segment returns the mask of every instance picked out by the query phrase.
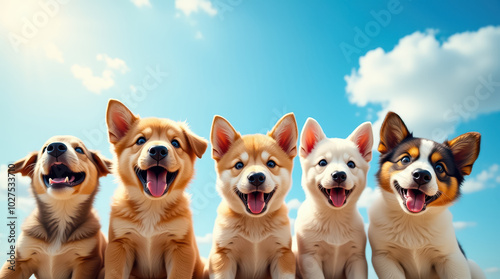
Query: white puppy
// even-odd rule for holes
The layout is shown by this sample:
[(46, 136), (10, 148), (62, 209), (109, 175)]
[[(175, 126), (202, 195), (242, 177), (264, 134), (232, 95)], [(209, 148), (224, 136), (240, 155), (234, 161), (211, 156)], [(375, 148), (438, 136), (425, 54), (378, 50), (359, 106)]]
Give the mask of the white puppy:
[(299, 209), (295, 227), (296, 232), (298, 273), (299, 277), (316, 279), (323, 278), (367, 278), (367, 262), (365, 256), (366, 236), (362, 218), (356, 207), (356, 202), (365, 187), (367, 173), (372, 155), (373, 136), (371, 123), (367, 122), (360, 125), (347, 139), (331, 138), (326, 138), (319, 124), (310, 117), (306, 122), (302, 131), (300, 142), (300, 160), (303, 172), (302, 184), (306, 194), (306, 199)]

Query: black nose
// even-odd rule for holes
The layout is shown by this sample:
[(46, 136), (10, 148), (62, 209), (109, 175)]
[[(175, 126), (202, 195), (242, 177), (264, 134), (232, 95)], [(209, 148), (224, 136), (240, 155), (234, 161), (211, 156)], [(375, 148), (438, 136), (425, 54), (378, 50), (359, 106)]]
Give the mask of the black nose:
[(341, 183), (345, 181), (347, 177), (346, 173), (343, 171), (337, 172), (337, 171), (332, 173), (332, 177), (334, 181), (340, 184)]
[(168, 149), (164, 146), (153, 146), (149, 148), (148, 152), (151, 157), (157, 161), (159, 161), (166, 157), (168, 153)]
[(48, 154), (57, 158), (58, 157), (67, 151), (67, 146), (63, 143), (59, 142), (55, 142), (48, 145), (46, 151), (47, 149), (47, 154)]
[(250, 183), (255, 186), (257, 187), (264, 183), (266, 178), (264, 174), (261, 172), (257, 172), (259, 173), (252, 173), (247, 177)]
[(427, 183), (431, 181), (432, 177), (431, 173), (429, 171), (421, 169), (417, 169), (412, 172), (413, 179), (418, 185), (422, 185)]

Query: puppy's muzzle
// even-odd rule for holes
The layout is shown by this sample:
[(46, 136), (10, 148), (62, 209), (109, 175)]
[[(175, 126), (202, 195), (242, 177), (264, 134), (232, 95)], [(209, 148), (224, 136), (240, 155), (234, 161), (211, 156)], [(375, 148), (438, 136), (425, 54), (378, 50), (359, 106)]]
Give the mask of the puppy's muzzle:
[(264, 183), (266, 179), (266, 177), (264, 173), (260, 172), (255, 173), (254, 171), (247, 176), (249, 183), (256, 187), (258, 187)]
[(67, 146), (63, 143), (59, 142), (55, 142), (50, 144), (47, 146), (47, 154), (49, 155), (57, 158), (63, 154), (67, 151)]
[(168, 153), (168, 149), (164, 146), (153, 146), (149, 148), (148, 153), (150, 156), (152, 158), (158, 162), (163, 159), (167, 157)]

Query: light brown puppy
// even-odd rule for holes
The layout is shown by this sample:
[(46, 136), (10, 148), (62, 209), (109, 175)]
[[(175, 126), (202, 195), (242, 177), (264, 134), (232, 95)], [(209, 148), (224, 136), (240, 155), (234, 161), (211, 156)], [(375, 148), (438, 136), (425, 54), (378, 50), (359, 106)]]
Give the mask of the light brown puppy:
[(79, 138), (71, 136), (57, 136), (49, 139), (39, 152), (33, 152), (15, 163), (15, 172), (32, 178), (31, 188), (38, 206), (23, 224), (22, 231), (17, 241), (15, 267), (8, 262), (3, 266), (0, 277), (13, 279), (22, 278), (29, 278), (33, 274), (38, 278), (56, 279), (65, 278), (96, 278), (103, 267), (106, 242), (105, 238), (101, 231), (96, 212), (92, 208), (92, 204), (99, 185), (98, 178), (108, 174), (111, 162), (94, 151), (89, 151)]
[(106, 268), (106, 278), (199, 278), (203, 272), (203, 264), (199, 256), (194, 234), (188, 196), (184, 191), (194, 174), (194, 165), (196, 157), (201, 158), (207, 147), (207, 142), (190, 131), (186, 124), (166, 119), (152, 118), (141, 119), (118, 101), (110, 99), (107, 110), (107, 122), (110, 142), (112, 143), (116, 161), (114, 173), (118, 179), (119, 187), (114, 195), (111, 212), (109, 232), (109, 243), (105, 258)]
[(298, 131), (294, 115), (290, 113), (284, 116), (267, 135), (258, 134), (241, 136), (223, 117), (216, 116), (213, 122), (211, 135), (212, 155), (216, 162), (217, 180), (217, 189), (223, 198), (219, 208), (213, 235), (214, 239), (208, 267), (209, 278), (295, 278), (295, 257), (291, 250), (291, 235), (287, 209), (284, 199), (292, 184), (291, 177), (293, 165), (293, 160), (297, 153)]

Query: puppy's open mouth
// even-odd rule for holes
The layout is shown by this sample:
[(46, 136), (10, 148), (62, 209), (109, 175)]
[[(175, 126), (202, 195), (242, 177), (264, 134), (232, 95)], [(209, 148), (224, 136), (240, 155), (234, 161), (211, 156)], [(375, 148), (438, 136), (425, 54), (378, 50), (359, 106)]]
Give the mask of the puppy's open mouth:
[(403, 201), (403, 203), (410, 212), (415, 213), (423, 212), (426, 208), (426, 206), (435, 200), (440, 196), (439, 192), (433, 196), (429, 196), (420, 190), (416, 189), (406, 189), (401, 187), (397, 181), (395, 181), (394, 186), (397, 191), (401, 197)]
[(247, 194), (241, 193), (236, 187), (235, 191), (236, 193), (245, 205), (248, 212), (255, 215), (261, 214), (261, 213), (266, 211), (268, 203), (274, 194), (276, 190), (276, 188), (269, 193), (265, 193), (260, 191), (255, 191)]
[(329, 189), (325, 188), (320, 184), (318, 187), (323, 194), (324, 194), (328, 201), (331, 205), (338, 208), (343, 206), (346, 203), (347, 199), (353, 191), (354, 187), (350, 190), (348, 190), (342, 187), (337, 187)]
[(143, 185), (144, 191), (149, 195), (156, 197), (160, 197), (167, 193), (171, 184), (172, 184), (176, 177), (179, 171), (169, 172), (164, 168), (160, 166), (155, 166), (146, 170), (142, 170), (136, 167), (136, 173), (139, 179)]
[(69, 167), (63, 164), (54, 164), (50, 167), (49, 174), (45, 175), (42, 175), (43, 180), (47, 188), (55, 188), (53, 189), (68, 187), (72, 187), (80, 184), (84, 181), (85, 177), (85, 172), (75, 172), (71, 171)]

